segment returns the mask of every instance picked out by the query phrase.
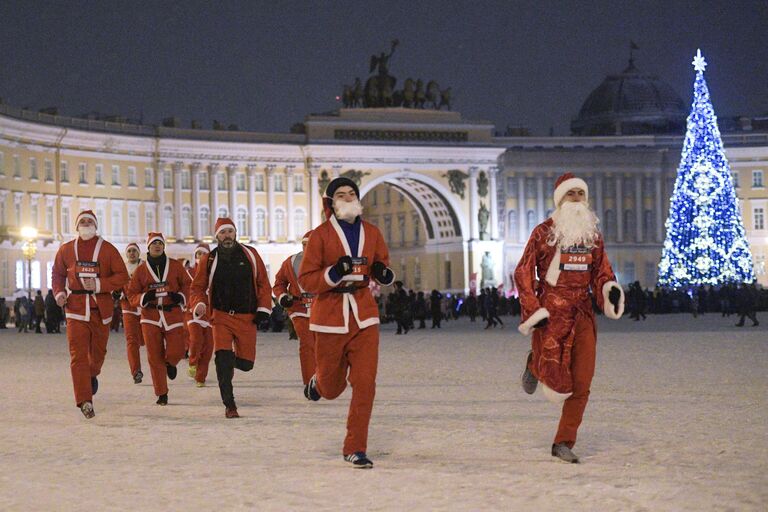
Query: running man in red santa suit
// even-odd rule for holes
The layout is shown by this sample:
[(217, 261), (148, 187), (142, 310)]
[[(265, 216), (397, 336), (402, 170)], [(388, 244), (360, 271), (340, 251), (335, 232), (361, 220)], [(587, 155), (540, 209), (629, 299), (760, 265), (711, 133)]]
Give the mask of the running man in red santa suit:
[(598, 305), (608, 318), (620, 319), (624, 308), (624, 294), (612, 271), (598, 227), (598, 218), (589, 207), (587, 183), (568, 172), (556, 180), (554, 195), (556, 209), (548, 219), (533, 230), (514, 275), (519, 292), (522, 311), (522, 322), (518, 328), (525, 336), (533, 331), (532, 350), (529, 354), (522, 380), (524, 390), (530, 394), (535, 393), (537, 382), (541, 382), (545, 396), (556, 404), (564, 401), (560, 421), (551, 451), (552, 455), (567, 462), (578, 463), (578, 458), (572, 451), (587, 403), (595, 368), (596, 346), (596, 325), (590, 291), (594, 294)]
[(165, 241), (162, 233), (150, 232), (147, 239), (148, 253), (146, 262), (138, 267), (132, 277), (127, 289), (127, 294), (131, 307), (141, 307), (141, 324), (154, 390), (158, 405), (165, 406), (168, 402), (168, 389), (167, 378), (174, 380), (177, 375), (177, 364), (184, 357), (183, 309), (186, 305), (191, 279), (181, 263), (165, 254)]
[[(141, 383), (143, 378), (143, 373), (141, 367), (140, 350), (140, 346), (144, 346), (144, 341), (140, 321), (141, 314), (140, 308), (131, 306), (128, 300), (126, 293), (127, 285), (121, 290), (120, 301), (126, 338), (127, 356), (130, 371), (135, 384)], [(125, 253), (128, 260), (126, 264), (129, 276), (132, 277), (139, 265), (143, 263), (140, 257), (140, 247), (135, 243), (130, 243), (126, 248)]]
[(347, 423), (347, 431), (342, 452), (345, 460), (357, 468), (371, 468), (373, 464), (366, 454), (369, 422), (373, 406), (378, 359), (379, 331), (379, 318), (377, 305), (368, 286), (371, 277), (382, 285), (392, 284), (395, 276), (389, 265), (388, 249), (378, 227), (361, 220), (362, 209), (357, 185), (349, 178), (339, 177), (330, 182), (325, 192), (324, 204), (327, 220), (313, 231), (305, 250), (299, 271), (299, 285), (309, 292), (317, 295), (312, 305), (309, 329), (315, 333), (316, 370), (305, 390), (305, 395), (309, 400), (335, 399), (345, 390), (348, 380), (353, 389)]
[[(303, 258), (303, 251), (288, 257), (282, 264), (280, 269), (276, 275), (275, 283), (272, 290), (273, 295), (277, 298), (279, 304), (288, 311), (290, 317), (299, 340), (299, 351), (301, 371), (304, 387), (308, 384), (315, 371), (315, 341), (314, 334), (309, 328), (309, 319), (314, 295), (301, 288), (297, 279), (298, 272)], [(308, 231), (302, 238), (302, 245), (305, 250), (312, 231)]]
[[(188, 309), (185, 313), (185, 318), (188, 329), (190, 342), (189, 353), (189, 364), (188, 375), (195, 380), (197, 387), (204, 387), (209, 368), (209, 364), (213, 353), (213, 334), (207, 313), (198, 318), (193, 317), (192, 310)], [(203, 256), (210, 253), (210, 246), (206, 243), (199, 243), (194, 252), (194, 267), (187, 269), (191, 280), (195, 276)]]
[(70, 364), (76, 404), (86, 418), (94, 418), (93, 395), (98, 391), (98, 379), (104, 360), (114, 306), (111, 293), (122, 288), (129, 278), (124, 262), (114, 246), (97, 235), (97, 219), (91, 210), (79, 212), (75, 224), (78, 234), (77, 238), (63, 244), (57, 252), (52, 270), (52, 288), (58, 305), (65, 308), (67, 327), (67, 336), (71, 360)]
[(239, 418), (234, 396), (232, 381), (235, 368), (247, 372), (253, 368), (256, 352), (257, 324), (269, 319), (272, 303), (270, 284), (265, 265), (255, 248), (237, 243), (235, 225), (230, 218), (218, 218), (215, 225), (215, 237), (218, 244), (214, 250), (201, 256), (192, 286), (193, 319), (202, 319), (207, 312), (210, 316), (214, 343), (215, 363), (220, 392), (225, 408), (225, 418)]

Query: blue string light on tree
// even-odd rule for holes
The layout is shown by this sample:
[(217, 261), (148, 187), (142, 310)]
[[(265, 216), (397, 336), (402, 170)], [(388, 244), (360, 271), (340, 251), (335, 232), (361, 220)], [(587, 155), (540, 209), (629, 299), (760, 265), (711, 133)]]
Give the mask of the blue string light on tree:
[(680, 288), (704, 285), (719, 285), (727, 283), (753, 282), (755, 278), (752, 256), (748, 245), (728, 162), (725, 156), (717, 121), (703, 74), (707, 64), (699, 49), (692, 63), (696, 71), (692, 109), (687, 121), (687, 129), (668, 217), (665, 225), (667, 233), (659, 266), (659, 285), (674, 288)]

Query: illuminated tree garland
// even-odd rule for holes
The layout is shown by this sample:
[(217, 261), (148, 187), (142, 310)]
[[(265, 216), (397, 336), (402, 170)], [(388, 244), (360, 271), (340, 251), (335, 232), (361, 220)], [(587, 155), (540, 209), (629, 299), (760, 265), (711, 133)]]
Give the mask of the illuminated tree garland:
[(693, 63), (696, 73), (692, 110), (687, 120), (687, 130), (666, 225), (666, 237), (659, 266), (659, 286), (678, 288), (703, 285), (720, 285), (726, 283), (754, 282), (755, 278), (753, 262), (739, 209), (728, 162), (725, 156), (717, 121), (703, 74), (706, 63), (699, 49)]

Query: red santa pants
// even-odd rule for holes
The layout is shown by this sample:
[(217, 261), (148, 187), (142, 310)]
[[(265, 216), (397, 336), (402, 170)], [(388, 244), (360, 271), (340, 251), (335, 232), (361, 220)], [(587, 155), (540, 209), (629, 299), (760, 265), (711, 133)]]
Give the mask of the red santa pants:
[(245, 314), (236, 313), (231, 315), (225, 312), (214, 309), (211, 320), (214, 351), (225, 350), (234, 351), (237, 358), (255, 362), (256, 348), (257, 326), (253, 322), (254, 314), (249, 313)]
[(140, 315), (122, 312), (125, 331), (127, 355), (128, 362), (130, 371), (132, 376), (141, 370), (140, 346), (145, 346), (140, 323)]
[(67, 328), (67, 336), (70, 354), (70, 365), (76, 405), (80, 404), (85, 401), (92, 401), (92, 395), (91, 378), (99, 375), (106, 355), (106, 351), (110, 328), (109, 324), (104, 324), (97, 308), (93, 307), (90, 314), (90, 321), (84, 321), (68, 318), (66, 322)]
[(335, 334), (315, 332), (315, 337), (317, 389), (322, 397), (331, 400), (336, 398), (345, 390), (348, 380), (352, 388), (352, 396), (348, 414), (347, 431), (343, 446), (343, 455), (367, 450), (368, 429), (375, 395), (379, 339), (379, 324), (360, 329), (354, 319), (350, 317), (348, 334)]
[(315, 372), (315, 333), (309, 330), (309, 317), (294, 316), (292, 320), (299, 342), (299, 354), (302, 378), (304, 385), (307, 385), (312, 376)]
[(182, 327), (177, 327), (170, 330), (152, 324), (142, 323), (141, 325), (147, 353), (147, 358), (150, 368), (155, 395), (160, 396), (168, 393), (166, 362), (175, 367), (184, 356), (184, 335)]
[(190, 341), (189, 352), (189, 366), (196, 366), (195, 382), (205, 382), (213, 352), (213, 336), (211, 327), (205, 327), (198, 323), (191, 321), (187, 323)]
[(571, 371), (573, 379), (573, 394), (564, 402), (558, 429), (553, 443), (563, 443), (572, 448), (575, 444), (577, 436), (577, 431), (582, 421), (584, 411), (589, 398), (591, 382), (595, 372), (596, 350), (596, 341), (594, 319), (581, 314), (577, 318), (575, 326), (575, 336), (571, 356)]

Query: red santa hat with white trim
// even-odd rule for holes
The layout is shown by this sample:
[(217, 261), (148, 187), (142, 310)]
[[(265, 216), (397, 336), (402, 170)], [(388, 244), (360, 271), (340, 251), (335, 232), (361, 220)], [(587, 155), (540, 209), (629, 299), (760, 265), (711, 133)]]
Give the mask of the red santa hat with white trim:
[(75, 224), (75, 229), (79, 224), (80, 220), (84, 218), (88, 218), (92, 220), (98, 230), (98, 222), (96, 216), (92, 210), (82, 210), (77, 216)]
[(195, 255), (199, 252), (210, 253), (210, 248), (209, 244), (202, 242), (196, 246), (196, 247), (193, 254)]
[(216, 237), (222, 229), (228, 228), (232, 228), (236, 233), (236, 227), (234, 223), (230, 218), (226, 217), (220, 217), (216, 219), (214, 237)]
[(576, 188), (583, 190), (585, 194), (585, 197), (588, 201), (588, 186), (586, 182), (580, 178), (578, 178), (572, 173), (566, 172), (557, 179), (555, 183), (554, 198), (554, 204), (556, 208), (560, 208), (560, 203), (569, 190)]
[(135, 249), (141, 253), (141, 252), (140, 248), (138, 244), (134, 242), (132, 242), (128, 244), (125, 249), (125, 253), (127, 254), (128, 250), (132, 247), (137, 248)]
[(149, 232), (147, 238), (147, 244), (148, 248), (153, 242), (160, 240), (165, 246), (166, 243), (163, 234), (158, 232)]

